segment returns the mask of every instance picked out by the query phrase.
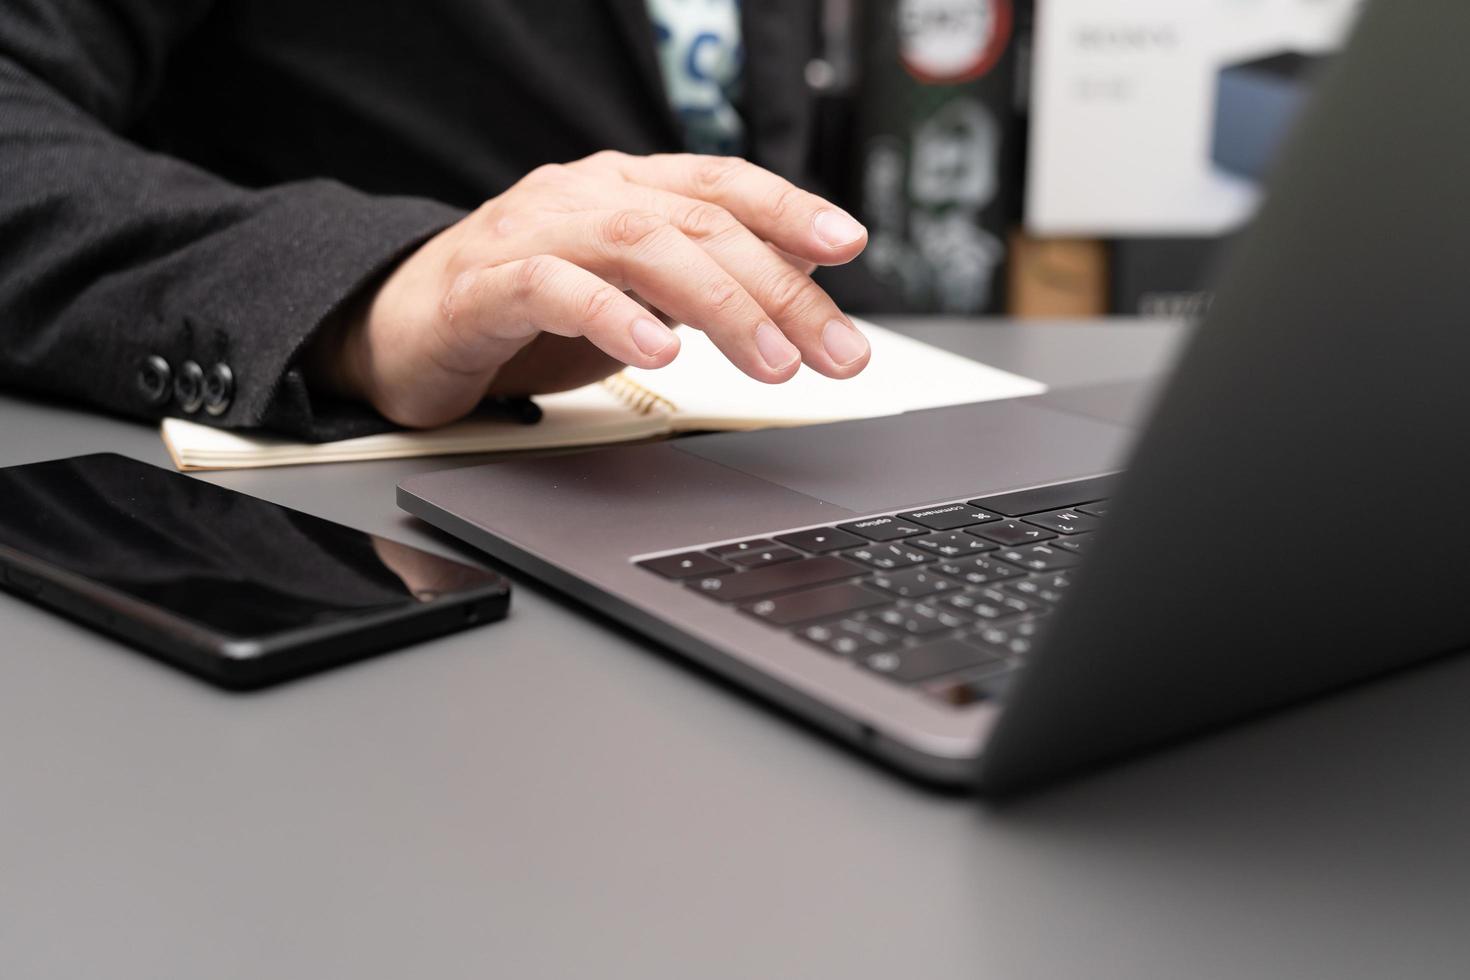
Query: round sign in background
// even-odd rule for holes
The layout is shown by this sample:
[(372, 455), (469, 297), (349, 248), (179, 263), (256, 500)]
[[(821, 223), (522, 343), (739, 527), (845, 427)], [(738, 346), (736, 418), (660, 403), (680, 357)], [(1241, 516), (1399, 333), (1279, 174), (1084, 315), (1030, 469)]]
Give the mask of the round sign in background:
[(1006, 50), (1011, 35), (1013, 16), (1011, 0), (899, 0), (895, 12), (901, 61), (907, 71), (918, 80), (930, 84), (955, 84), (979, 78), (995, 67)]

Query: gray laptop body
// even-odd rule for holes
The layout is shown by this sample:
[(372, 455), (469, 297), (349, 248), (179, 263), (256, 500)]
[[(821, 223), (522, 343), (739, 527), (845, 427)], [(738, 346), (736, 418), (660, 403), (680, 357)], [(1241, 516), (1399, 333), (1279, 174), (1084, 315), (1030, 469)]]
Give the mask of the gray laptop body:
[[(1470, 35), (1470, 6), (1451, 0), (1369, 3), (1353, 41), (1333, 66), (1280, 163), (1268, 202), (1235, 252), (1214, 306), (1134, 438), (1128, 420), (1143, 408), (1127, 389), (1097, 400), (1068, 393), (803, 429), (702, 437), (546, 459), (521, 459), (416, 477), (399, 486), (400, 506), (741, 683), (911, 773), (941, 781), (975, 780), (983, 792), (1006, 791), (1469, 646), (1470, 462), (1470, 128), (1459, 105), (1470, 83), (1461, 41)], [(961, 707), (943, 702), (635, 563), (639, 559), (1096, 476), (1123, 467), (1119, 485), (1086, 484), (1056, 506), (1109, 496), (1102, 528), (1014, 682)]]

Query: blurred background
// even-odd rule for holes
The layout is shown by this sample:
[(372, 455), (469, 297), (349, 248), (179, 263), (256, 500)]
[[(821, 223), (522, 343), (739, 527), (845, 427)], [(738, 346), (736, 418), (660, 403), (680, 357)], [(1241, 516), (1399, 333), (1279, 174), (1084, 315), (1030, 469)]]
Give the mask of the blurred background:
[(871, 229), (870, 247), (840, 289), (850, 307), (876, 313), (1006, 314), (1023, 317), (1076, 317), (1106, 315), (1197, 316), (1209, 308), (1209, 275), (1224, 245), (1250, 218), (1261, 195), (1261, 184), (1312, 83), (1349, 31), (1361, 0), (822, 0), (822, 53), (807, 65), (807, 83), (822, 95), (832, 144), (852, 147), (835, 191)]

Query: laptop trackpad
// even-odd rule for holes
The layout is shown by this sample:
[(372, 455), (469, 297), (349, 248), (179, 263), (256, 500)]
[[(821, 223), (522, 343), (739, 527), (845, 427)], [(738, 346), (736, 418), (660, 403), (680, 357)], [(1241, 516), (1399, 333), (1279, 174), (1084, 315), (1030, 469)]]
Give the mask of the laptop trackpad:
[(853, 511), (867, 512), (1090, 476), (1120, 468), (1132, 434), (1124, 427), (1048, 408), (1029, 398), (935, 409), (896, 416), (806, 427), (711, 435), (674, 441), (675, 448)]

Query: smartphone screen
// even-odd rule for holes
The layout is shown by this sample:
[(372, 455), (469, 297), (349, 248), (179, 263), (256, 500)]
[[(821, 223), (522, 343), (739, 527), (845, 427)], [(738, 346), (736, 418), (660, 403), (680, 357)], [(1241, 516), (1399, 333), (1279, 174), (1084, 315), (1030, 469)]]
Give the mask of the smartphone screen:
[[(55, 568), (222, 638), (259, 639), (309, 631), (316, 643), (334, 637), (337, 648), (353, 623), (383, 623), (458, 596), (504, 596), (509, 589), (499, 575), (119, 455), (101, 454), (0, 469), (0, 548), (5, 549), (7, 584), (21, 594), (42, 588), (31, 574)], [(66, 586), (47, 582), (53, 592)]]

